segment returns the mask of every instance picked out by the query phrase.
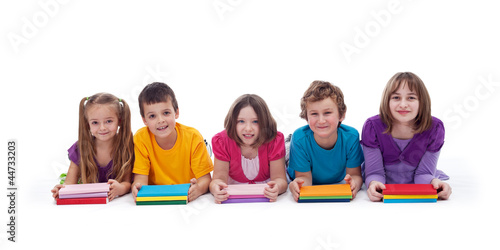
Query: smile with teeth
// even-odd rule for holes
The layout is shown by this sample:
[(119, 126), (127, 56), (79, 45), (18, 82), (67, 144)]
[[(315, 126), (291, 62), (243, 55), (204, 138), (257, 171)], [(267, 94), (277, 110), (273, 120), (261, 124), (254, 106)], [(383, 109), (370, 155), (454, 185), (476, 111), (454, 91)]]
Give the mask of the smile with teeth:
[(243, 137), (246, 139), (250, 139), (254, 137), (254, 135), (252, 134), (243, 134)]
[(156, 129), (162, 131), (164, 130), (169, 127), (167, 126), (169, 125), (165, 126), (163, 126)]

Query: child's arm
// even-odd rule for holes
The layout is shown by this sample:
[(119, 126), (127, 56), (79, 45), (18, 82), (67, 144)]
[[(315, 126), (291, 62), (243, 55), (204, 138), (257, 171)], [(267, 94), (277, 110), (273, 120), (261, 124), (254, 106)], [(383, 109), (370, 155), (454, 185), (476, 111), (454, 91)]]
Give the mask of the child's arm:
[(270, 176), (271, 181), (267, 183), (269, 185), (265, 189), (264, 193), (267, 198), (272, 202), (276, 201), (279, 194), (281, 194), (285, 192), (287, 188), (287, 183), (285, 169), (285, 161), (283, 156), (282, 158), (274, 161), (270, 161)]
[(290, 190), (295, 201), (298, 201), (299, 196), (300, 192), (300, 188), (303, 186), (311, 186), (312, 184), (312, 173), (311, 171), (305, 172), (301, 172), (295, 171), (295, 175), (296, 177), (289, 185), (289, 190)]
[(110, 201), (117, 197), (125, 194), (129, 192), (131, 187), (130, 179), (131, 175), (131, 173), (127, 173), (124, 177), (124, 181), (121, 182), (121, 183), (113, 179), (108, 179), (108, 184), (110, 184), (110, 192), (109, 190), (108, 195), (109, 201)]
[[(80, 171), (79, 167), (72, 161), (71, 161), (66, 177), (64, 184), (77, 184)], [(59, 194), (59, 190), (64, 186), (63, 184), (59, 184), (55, 186), (51, 191), (53, 194), (54, 199), (57, 199)]]
[(194, 200), (203, 194), (207, 193), (208, 189), (209, 186), (211, 182), (211, 178), (210, 173), (204, 175), (199, 178), (198, 179), (194, 178), (190, 180), (191, 184), (191, 185), (188, 191), (188, 201), (190, 202)]
[(227, 200), (229, 196), (224, 188), (228, 188), (226, 183), (228, 178), (229, 172), (229, 162), (225, 161), (221, 161), (214, 157), (214, 165), (213, 178), (210, 184), (210, 191), (213, 195), (217, 204), (219, 204), (223, 201)]
[(132, 185), (132, 192), (134, 199), (135, 200), (136, 200), (137, 194), (140, 189), (143, 185), (148, 185), (148, 175), (135, 174), (134, 177), (134, 181)]
[(353, 199), (354, 199), (357, 193), (361, 188), (363, 183), (361, 173), (361, 166), (357, 166), (359, 167), (351, 168), (346, 168), (346, 176), (344, 179), (348, 185), (349, 183), (351, 188)]

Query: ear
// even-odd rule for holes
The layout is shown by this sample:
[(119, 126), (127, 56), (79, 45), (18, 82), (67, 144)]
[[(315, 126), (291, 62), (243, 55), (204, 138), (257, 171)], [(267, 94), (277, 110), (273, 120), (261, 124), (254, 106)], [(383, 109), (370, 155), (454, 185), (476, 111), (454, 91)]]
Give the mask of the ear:
[(144, 124), (145, 125), (147, 126), (146, 119), (145, 120), (144, 116), (141, 117)]
[(175, 115), (175, 119), (178, 119), (179, 115), (179, 108), (177, 108)]

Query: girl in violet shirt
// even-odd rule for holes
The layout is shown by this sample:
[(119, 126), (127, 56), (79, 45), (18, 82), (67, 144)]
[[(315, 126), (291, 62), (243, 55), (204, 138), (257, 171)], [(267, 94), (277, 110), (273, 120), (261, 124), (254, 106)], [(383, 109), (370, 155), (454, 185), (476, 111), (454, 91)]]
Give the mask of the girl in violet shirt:
[(439, 199), (448, 199), (452, 192), (449, 184), (442, 181), (450, 178), (436, 167), (441, 148), (444, 143), (445, 130), (442, 121), (435, 117), (431, 116), (431, 104), (430, 97), (422, 80), (416, 75), (410, 72), (402, 72), (394, 75), (389, 81), (384, 90), (380, 106), (380, 114), (367, 119), (363, 127), (361, 140), (365, 161), (363, 165), (364, 171), (365, 184), (368, 188), (367, 192), (371, 201), (380, 201), (383, 197), (381, 191), (386, 188), (384, 184), (432, 184), (437, 191)]

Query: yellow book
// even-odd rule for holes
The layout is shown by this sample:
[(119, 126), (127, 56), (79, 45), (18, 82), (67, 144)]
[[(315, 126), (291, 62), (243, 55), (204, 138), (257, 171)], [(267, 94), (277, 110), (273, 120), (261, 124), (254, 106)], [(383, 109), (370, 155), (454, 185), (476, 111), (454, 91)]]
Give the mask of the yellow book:
[(384, 195), (384, 199), (437, 199), (438, 197), (437, 193), (436, 195)]
[(187, 196), (154, 196), (152, 197), (137, 197), (137, 201), (165, 201), (182, 200), (187, 200)]

